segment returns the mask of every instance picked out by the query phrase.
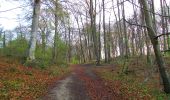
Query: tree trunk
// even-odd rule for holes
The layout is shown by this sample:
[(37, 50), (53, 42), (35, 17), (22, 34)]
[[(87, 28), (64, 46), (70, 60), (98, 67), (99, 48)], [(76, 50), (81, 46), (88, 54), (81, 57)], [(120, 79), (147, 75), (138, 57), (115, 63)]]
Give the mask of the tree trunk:
[(36, 42), (37, 33), (38, 29), (38, 25), (40, 12), (40, 2), (42, 1), (38, 0), (35, 0), (34, 3), (33, 13), (33, 17), (31, 31), (31, 36), (29, 44), (29, 49), (28, 54), (27, 61), (31, 61), (35, 60), (35, 56)]
[(118, 11), (118, 15), (119, 23), (118, 21), (119, 25), (119, 29), (118, 27), (119, 33), (118, 32), (119, 38), (119, 46), (120, 56), (123, 56), (124, 54), (123, 41), (122, 32), (122, 28), (120, 14), (120, 9), (119, 4), (120, 6), (119, 1), (120, 0), (117, 0)]
[(98, 51), (97, 46), (97, 41), (96, 28), (96, 0), (95, 1), (95, 6), (93, 9), (93, 0), (90, 0), (90, 12), (91, 22), (91, 26), (92, 36), (93, 42), (94, 52), (96, 60), (96, 65), (99, 65), (100, 64), (100, 60)]
[(68, 40), (69, 38), (68, 43), (68, 60), (70, 64), (71, 61), (71, 29), (69, 24), (69, 31)]
[(82, 51), (84, 51), (84, 57), (86, 63), (87, 60), (88, 51), (87, 46), (87, 38), (85, 34), (84, 29), (85, 29), (84, 26), (83, 20), (81, 15), (80, 15), (82, 27), (84, 28), (82, 30), (84, 38), (85, 46), (84, 48), (86, 48)]
[(105, 4), (104, 0), (102, 0), (103, 8), (103, 27), (104, 41), (104, 45), (105, 59), (105, 63), (109, 62), (108, 61), (107, 48), (107, 37), (105, 27)]
[[(109, 18), (109, 31), (107, 37), (108, 41), (107, 42), (107, 48), (108, 52), (107, 50), (108, 55), (107, 53), (108, 57), (108, 63), (110, 63), (111, 59), (111, 54), (110, 53), (111, 49), (110, 51), (111, 47), (111, 30), (110, 17)], [(110, 16), (111, 16), (111, 15), (110, 14)]]
[(157, 32), (156, 23), (155, 13), (155, 9), (154, 0), (151, 0), (151, 11), (153, 12), (152, 15), (153, 22), (152, 20), (153, 24), (153, 28), (155, 29), (155, 32)]
[(53, 46), (54, 44), (53, 49), (53, 63), (56, 63), (57, 57), (57, 45), (58, 31), (58, 17), (57, 13), (58, 9), (58, 0), (56, 0), (55, 3), (55, 16), (54, 14), (55, 18), (55, 33), (54, 38), (54, 42)]
[(124, 36), (125, 42), (124, 40), (125, 50), (125, 57), (128, 58), (129, 52), (128, 47), (128, 43), (127, 32), (125, 18), (125, 14), (124, 3), (122, 3), (122, 10), (123, 24), (123, 28)]
[(165, 66), (162, 55), (161, 56), (160, 48), (158, 43), (158, 39), (154, 37), (156, 37), (156, 34), (153, 28), (153, 24), (151, 18), (151, 17), (148, 11), (148, 6), (146, 0), (140, 0), (141, 7), (142, 5), (144, 10), (145, 8), (144, 12), (145, 20), (145, 22), (147, 26), (148, 34), (151, 40), (151, 44), (152, 43), (155, 55), (159, 70), (162, 80), (163, 80), (164, 90), (166, 93), (170, 93), (170, 82), (167, 71), (166, 72)]
[[(162, 26), (161, 24), (162, 28), (162, 34), (165, 34), (165, 25), (164, 12), (165, 8), (164, 10), (163, 0), (160, 0), (161, 12), (161, 16), (162, 14), (161, 18), (161, 22)], [(163, 47), (164, 51), (167, 50), (166, 41), (166, 35), (163, 36), (164, 42), (164, 49)]]
[(82, 59), (84, 63), (86, 62), (85, 59), (85, 57), (83, 49), (82, 38), (81, 40), (82, 36), (81, 38), (81, 32), (79, 24), (79, 21), (77, 17), (75, 17), (78, 27), (78, 31), (80, 44), (80, 52), (82, 56), (81, 60)]
[(7, 47), (6, 46), (6, 35), (4, 31), (3, 40), (3, 48)]
[(45, 52), (46, 44), (46, 40), (45, 27), (41, 28), (40, 26), (41, 34), (41, 36), (42, 40), (41, 38), (42, 48), (42, 52), (43, 56), (45, 56)]

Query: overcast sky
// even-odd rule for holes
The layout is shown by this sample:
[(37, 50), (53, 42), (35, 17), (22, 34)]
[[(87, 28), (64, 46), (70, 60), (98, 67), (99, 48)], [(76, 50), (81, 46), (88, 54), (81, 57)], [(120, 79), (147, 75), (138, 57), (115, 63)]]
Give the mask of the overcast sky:
[[(19, 2), (10, 0), (10, 2), (5, 0), (1, 0), (0, 5), (0, 23), (1, 27), (4, 27), (4, 29), (10, 30), (15, 28), (19, 23), (18, 19), (17, 21), (19, 15), (22, 13), (22, 9), (21, 8), (8, 11), (5, 10), (7, 10), (21, 6), (21, 4)], [(125, 3), (126, 7), (125, 9), (126, 11), (126, 15), (129, 16), (133, 13), (130, 7), (129, 9), (129, 6), (132, 6), (128, 3)], [(161, 0), (155, 0), (155, 6), (157, 11), (159, 8), (160, 3), (158, 2)], [(168, 4), (170, 4), (170, 0), (166, 0)], [(108, 19), (107, 16), (106, 19)], [(6, 12), (3, 12), (4, 11)]]
[[(17, 2), (12, 1), (8, 2), (5, 0), (1, 0), (0, 5), (0, 24), (3, 28), (4, 26), (4, 29), (11, 29), (15, 28), (18, 24), (18, 21), (16, 20), (18, 15), (21, 14), (21, 9), (16, 9), (8, 11), (5, 10), (7, 10), (18, 7), (19, 6), (21, 5)], [(2, 12), (5, 11), (7, 12)]]

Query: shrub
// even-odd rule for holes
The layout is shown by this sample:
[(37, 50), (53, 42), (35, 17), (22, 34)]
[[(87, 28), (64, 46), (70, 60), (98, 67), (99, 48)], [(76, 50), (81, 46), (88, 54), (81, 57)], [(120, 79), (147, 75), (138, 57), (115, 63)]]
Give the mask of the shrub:
[(26, 39), (22, 38), (19, 38), (10, 42), (9, 43), (6, 48), (3, 48), (4, 54), (7, 56), (11, 56), (16, 57), (19, 58), (17, 57), (21, 58), (26, 57), (26, 51), (28, 47), (28, 43)]

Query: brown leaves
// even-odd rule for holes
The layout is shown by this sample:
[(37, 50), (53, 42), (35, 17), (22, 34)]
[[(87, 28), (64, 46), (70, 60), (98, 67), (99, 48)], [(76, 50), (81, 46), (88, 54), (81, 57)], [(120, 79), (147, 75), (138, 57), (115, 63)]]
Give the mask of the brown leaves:
[(131, 76), (125, 75), (119, 75), (117, 72), (117, 70), (113, 71), (110, 71), (110, 69), (106, 69), (105, 68), (101, 69), (97, 69), (96, 71), (98, 75), (102, 78), (103, 78), (104, 81), (107, 82), (107, 86), (108, 86), (113, 89), (115, 93), (123, 96), (123, 99), (132, 100), (130, 99), (141, 100), (149, 100), (153, 99), (153, 95), (152, 97), (150, 92), (149, 94), (149, 88), (141, 84), (140, 83), (139, 81), (134, 79), (131, 74)]
[[(26, 67), (18, 64), (12, 63), (13, 62), (7, 63), (9, 62), (6, 58), (5, 60), (1, 58), (0, 67), (0, 99), (7, 99), (16, 100), (20, 99), (25, 100), (31, 100), (39, 97), (46, 92), (49, 85), (58, 80), (61, 75), (62, 74), (58, 74), (58, 76), (48, 74), (51, 72), (47, 71), (38, 69), (35, 69), (30, 67)], [(65, 71), (66, 70), (62, 69), (62, 73), (65, 73)]]
[[(82, 67), (78, 67), (76, 66), (74, 71), (76, 72), (74, 73), (79, 74), (76, 76), (80, 76), (79, 77), (83, 82), (84, 80), (85, 85), (89, 95), (90, 96), (92, 100), (122, 100), (122, 97), (118, 94), (115, 92), (113, 88), (110, 88), (109, 82), (104, 81), (99, 78), (95, 77), (89, 76), (89, 73), (87, 73), (86, 74), (86, 69)], [(95, 72), (90, 72), (90, 73), (94, 73)]]

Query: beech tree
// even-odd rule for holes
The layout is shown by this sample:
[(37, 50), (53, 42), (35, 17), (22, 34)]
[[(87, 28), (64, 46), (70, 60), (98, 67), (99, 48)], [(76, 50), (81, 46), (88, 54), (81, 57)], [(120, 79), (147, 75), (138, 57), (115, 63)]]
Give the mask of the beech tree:
[(36, 0), (34, 1), (33, 12), (32, 24), (31, 29), (31, 36), (29, 44), (28, 54), (27, 59), (28, 63), (30, 60), (32, 62), (34, 59), (35, 61), (35, 56), (36, 42), (38, 27), (39, 18), (40, 12), (40, 6), (41, 0)]
[(143, 7), (144, 11), (145, 22), (146, 22), (148, 34), (151, 40), (153, 47), (155, 55), (159, 70), (163, 83), (164, 87), (164, 91), (167, 93), (170, 93), (170, 80), (167, 72), (165, 68), (165, 66), (162, 55), (160, 51), (160, 48), (158, 42), (158, 37), (157, 37), (155, 32), (154, 29), (150, 13), (148, 11), (148, 6), (146, 0), (139, 0), (142, 7)]

